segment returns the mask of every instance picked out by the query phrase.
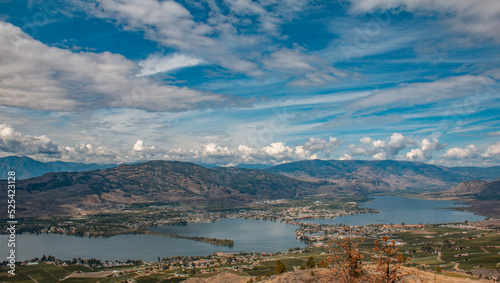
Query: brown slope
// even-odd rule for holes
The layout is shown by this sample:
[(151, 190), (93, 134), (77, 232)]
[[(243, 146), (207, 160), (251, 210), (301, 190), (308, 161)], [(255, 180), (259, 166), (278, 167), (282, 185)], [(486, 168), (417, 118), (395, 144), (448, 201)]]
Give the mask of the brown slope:
[(109, 169), (84, 172), (72, 172), (52, 173), (18, 182), (16, 196), (18, 200), (18, 216), (45, 216), (77, 213), (78, 208), (88, 209), (92, 207), (98, 210), (113, 207), (118, 207), (123, 204), (156, 202), (190, 204), (211, 204), (216, 203), (226, 207), (261, 199), (271, 199), (292, 198), (313, 193), (320, 185), (294, 179), (260, 170), (232, 168), (205, 168), (191, 163), (160, 161), (151, 161), (133, 165), (124, 165)]

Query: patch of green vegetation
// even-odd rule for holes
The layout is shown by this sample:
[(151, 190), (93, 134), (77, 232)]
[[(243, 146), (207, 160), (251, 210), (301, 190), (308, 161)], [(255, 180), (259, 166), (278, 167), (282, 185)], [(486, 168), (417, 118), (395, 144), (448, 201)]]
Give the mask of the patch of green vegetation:
[(70, 278), (65, 280), (62, 282), (69, 283), (95, 283), (100, 279), (86, 278)]
[(57, 278), (62, 278), (70, 274), (71, 273), (61, 267), (54, 264), (40, 264), (40, 268), (41, 267), (47, 272), (53, 276)]
[(267, 274), (273, 274), (274, 272), (274, 266), (272, 267), (260, 267), (255, 269), (249, 270), (245, 270), (245, 272), (251, 276), (264, 276)]
[(0, 275), (0, 282), (9, 282), (28, 283), (33, 283), (33, 281), (25, 274), (20, 274), (18, 273), (13, 276), (9, 276), (6, 272), (1, 274)]
[(142, 283), (154, 283), (162, 281), (163, 279), (151, 276), (142, 276), (135, 278), (137, 282)]
[[(498, 257), (498, 249), (493, 247), (500, 245), (500, 235), (496, 232), (490, 232), (478, 230), (468, 230), (449, 227), (440, 227), (436, 226), (419, 230), (400, 233), (397, 236), (408, 244), (401, 247), (405, 255), (412, 257), (411, 264), (432, 267), (439, 266), (444, 270), (453, 268), (457, 262), (459, 264), (459, 268), (467, 270), (482, 268), (486, 268), (497, 269)], [(437, 258), (437, 253), (431, 253), (439, 250), (441, 254), (441, 262)], [(412, 254), (407, 251), (414, 251)]]
[(453, 272), (443, 272), (440, 274), (444, 275), (457, 278), (474, 279), (478, 279), (475, 277), (469, 276), (461, 273)]

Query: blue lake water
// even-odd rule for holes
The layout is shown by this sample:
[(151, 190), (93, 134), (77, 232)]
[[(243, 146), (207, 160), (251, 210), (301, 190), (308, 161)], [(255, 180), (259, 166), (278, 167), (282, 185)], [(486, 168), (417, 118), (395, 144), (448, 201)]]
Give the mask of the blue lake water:
[(333, 219), (316, 219), (306, 220), (302, 221), (317, 224), (344, 224), (352, 226), (375, 224), (400, 224), (403, 222), (406, 224), (432, 224), (441, 223), (462, 222), (466, 220), (470, 222), (484, 220), (485, 216), (476, 215), (470, 212), (452, 210), (446, 208), (460, 207), (464, 206), (456, 204), (452, 201), (439, 201), (420, 199), (410, 199), (392, 196), (376, 196), (369, 202), (363, 203), (360, 207), (377, 209), (381, 213), (371, 214), (363, 214), (344, 216)]
[[(107, 238), (89, 238), (51, 234), (43, 234), (35, 235), (25, 234), (17, 235), (16, 243), (17, 259), (24, 260), (51, 254), (60, 259), (85, 258), (91, 258), (115, 260), (140, 259), (152, 261), (156, 261), (158, 257), (186, 256), (207, 255), (218, 251), (227, 252), (237, 252), (241, 251), (254, 252), (269, 252), (286, 251), (291, 247), (304, 247), (305, 244), (296, 239), (294, 232), (298, 226), (269, 221), (237, 219), (221, 219), (213, 223), (197, 223), (179, 226), (154, 227), (153, 230), (165, 231), (185, 235), (194, 235), (219, 238), (227, 238), (235, 241), (234, 247), (218, 246), (206, 243), (185, 239), (173, 238), (156, 235), (120, 235)], [(7, 255), (7, 235), (0, 235), (0, 256), (5, 259)]]
[[(138, 259), (154, 261), (159, 257), (207, 255), (218, 251), (229, 252), (268, 252), (285, 251), (290, 248), (305, 245), (296, 239), (294, 232), (297, 226), (270, 221), (239, 219), (221, 219), (212, 223), (198, 223), (176, 226), (153, 227), (152, 230), (191, 236), (202, 236), (216, 238), (227, 238), (235, 241), (235, 247), (216, 246), (211, 244), (184, 239), (170, 238), (165, 236), (151, 235), (122, 235), (106, 238), (87, 238), (71, 236), (48, 234), (31, 235), (27, 234), (17, 235), (16, 242), (17, 260), (24, 260), (51, 254), (60, 259), (85, 258), (91, 258), (115, 260)], [(484, 217), (472, 213), (450, 210), (445, 208), (460, 206), (448, 201), (434, 201), (385, 196), (377, 196), (370, 202), (364, 203), (363, 207), (374, 208), (382, 212), (378, 214), (365, 214), (340, 217), (333, 219), (321, 219), (307, 220), (307, 222), (316, 223), (359, 225), (390, 223), (399, 224), (403, 222), (407, 224), (418, 224), (455, 222), (484, 220)], [(5, 260), (8, 252), (7, 241), (8, 235), (0, 235), (0, 257)]]

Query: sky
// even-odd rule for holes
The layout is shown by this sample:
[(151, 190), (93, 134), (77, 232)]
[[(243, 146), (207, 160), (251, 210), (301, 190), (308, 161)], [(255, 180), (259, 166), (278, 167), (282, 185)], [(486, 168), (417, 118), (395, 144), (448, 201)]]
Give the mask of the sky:
[(120, 163), (159, 159), (231, 166), (242, 164), (276, 164), (307, 159), (364, 160), (407, 160), (447, 166), (500, 166), (500, 0), (347, 0), (343, 1), (271, 0), (207, 0), (203, 1), (115, 0), (0, 0), (0, 156), (28, 156), (37, 160), (107, 163)]

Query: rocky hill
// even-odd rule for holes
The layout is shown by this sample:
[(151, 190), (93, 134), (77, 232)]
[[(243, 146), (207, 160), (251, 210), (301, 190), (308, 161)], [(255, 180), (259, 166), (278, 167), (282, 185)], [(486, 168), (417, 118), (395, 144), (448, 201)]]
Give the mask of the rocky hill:
[(456, 197), (463, 196), (468, 196), (480, 200), (500, 200), (500, 180), (489, 182), (482, 180), (474, 180), (470, 181), (464, 181), (452, 188), (442, 193), (442, 196), (452, 196)]

